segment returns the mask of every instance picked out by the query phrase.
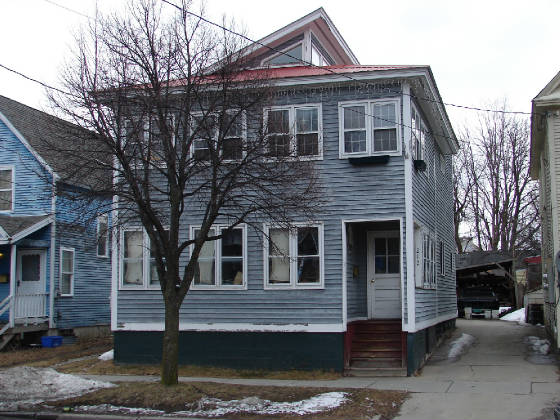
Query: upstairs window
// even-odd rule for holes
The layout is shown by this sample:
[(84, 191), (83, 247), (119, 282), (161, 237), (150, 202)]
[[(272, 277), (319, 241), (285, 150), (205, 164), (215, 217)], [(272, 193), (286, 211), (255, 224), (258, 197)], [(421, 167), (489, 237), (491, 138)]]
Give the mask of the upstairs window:
[(296, 45), (279, 53), (271, 58), (263, 62), (263, 65), (268, 66), (283, 66), (288, 65), (301, 64), (303, 59), (303, 47), (302, 42)]
[(318, 48), (312, 43), (311, 50), (311, 64), (315, 65), (316, 66), (326, 66), (330, 65), (330, 62), (326, 59)]
[(400, 154), (399, 117), (398, 100), (380, 100), (376, 101), (353, 102), (340, 104), (340, 157), (365, 156), (379, 154)]
[(293, 156), (315, 158), (322, 156), (322, 130), (321, 109), (320, 105), (299, 105), (297, 106), (274, 107), (265, 110), (265, 123), (267, 128), (268, 148), (268, 154), (272, 157), (280, 157)]
[(13, 168), (9, 167), (0, 167), (0, 211), (13, 211), (13, 197), (14, 193), (13, 186), (14, 182), (13, 177)]
[(209, 160), (213, 151), (218, 152), (223, 160), (238, 160), (243, 158), (243, 148), (246, 136), (246, 130), (245, 113), (238, 114), (233, 111), (229, 111), (223, 114), (223, 121), (219, 122), (219, 116), (215, 114), (194, 114), (191, 118), (191, 132), (193, 136), (192, 149), (192, 155), (195, 160)]
[(426, 127), (424, 122), (420, 114), (414, 104), (411, 108), (411, 116), (412, 138), (412, 152), (414, 160), (425, 160), (425, 135)]

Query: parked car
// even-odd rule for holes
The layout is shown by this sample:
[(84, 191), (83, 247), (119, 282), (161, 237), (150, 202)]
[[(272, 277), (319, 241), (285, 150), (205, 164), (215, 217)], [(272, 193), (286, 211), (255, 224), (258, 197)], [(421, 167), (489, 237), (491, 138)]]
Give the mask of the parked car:
[(485, 310), (499, 310), (499, 300), (493, 290), (489, 287), (474, 287), (465, 289), (459, 291), (458, 300), (458, 310), (460, 318), (465, 316), (465, 308), (468, 307), (472, 308), (472, 315), (483, 314)]

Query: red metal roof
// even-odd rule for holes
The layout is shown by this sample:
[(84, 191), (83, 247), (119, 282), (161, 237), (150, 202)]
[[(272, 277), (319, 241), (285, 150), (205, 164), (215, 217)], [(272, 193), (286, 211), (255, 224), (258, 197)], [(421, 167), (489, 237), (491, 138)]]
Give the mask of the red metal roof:
[[(339, 74), (346, 74), (362, 72), (397, 70), (420, 67), (426, 66), (404, 65), (335, 65), (333, 66), (325, 66), (321, 67), (315, 66), (297, 66), (269, 68), (245, 70), (238, 72), (232, 79), (235, 81), (261, 80), (279, 79), (297, 77), (303, 77)], [(211, 83), (214, 78), (213, 76), (207, 76), (203, 82)], [(171, 84), (178, 86), (182, 85), (184, 80), (177, 80)], [(216, 81), (220, 81), (220, 76), (215, 76)]]

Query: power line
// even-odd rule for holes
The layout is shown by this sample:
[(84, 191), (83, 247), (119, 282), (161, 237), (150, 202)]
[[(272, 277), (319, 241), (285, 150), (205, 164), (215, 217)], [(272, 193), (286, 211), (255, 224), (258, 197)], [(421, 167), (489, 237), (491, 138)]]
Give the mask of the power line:
[[(252, 39), (240, 33), (225, 27), (191, 11), (185, 9), (167, 0), (160, 0), (163, 2), (187, 14), (189, 14), (207, 23), (229, 32), (250, 42), (268, 49), (276, 53), (284, 55), (305, 65), (318, 68), (338, 76), (344, 77), (355, 82), (367, 85), (367, 82), (353, 78), (346, 74), (338, 73), (326, 67), (313, 64), (297, 57), (295, 57), (286, 52)], [(531, 115), (531, 112), (498, 110), (443, 102), (430, 98), (417, 96), (412, 94), (402, 93), (403, 95), (426, 101), (469, 110), (507, 114)]]
[(91, 17), (88, 15), (80, 12), (74, 9), (72, 9), (63, 5), (62, 5), (51, 0), (43, 0), (46, 2), (63, 9), (67, 11), (81, 16), (91, 20), (96, 20), (96, 19)]
[(38, 84), (48, 89), (50, 89), (66, 95), (70, 95), (73, 96), (73, 95), (60, 89), (47, 84), (41, 81), (26, 75), (18, 71), (11, 68), (0, 63), (0, 67), (28, 80)]

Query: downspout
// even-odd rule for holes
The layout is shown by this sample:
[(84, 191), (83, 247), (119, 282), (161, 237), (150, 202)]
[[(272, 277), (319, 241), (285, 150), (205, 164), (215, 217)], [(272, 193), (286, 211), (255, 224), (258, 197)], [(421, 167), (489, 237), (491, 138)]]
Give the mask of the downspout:
[(50, 271), (49, 294), (49, 329), (56, 328), (56, 324), (54, 314), (55, 282), (55, 267), (56, 245), (56, 199), (57, 195), (56, 188), (56, 181), (57, 177), (53, 173), (52, 184), (51, 211), (53, 219), (51, 226), (50, 251)]

